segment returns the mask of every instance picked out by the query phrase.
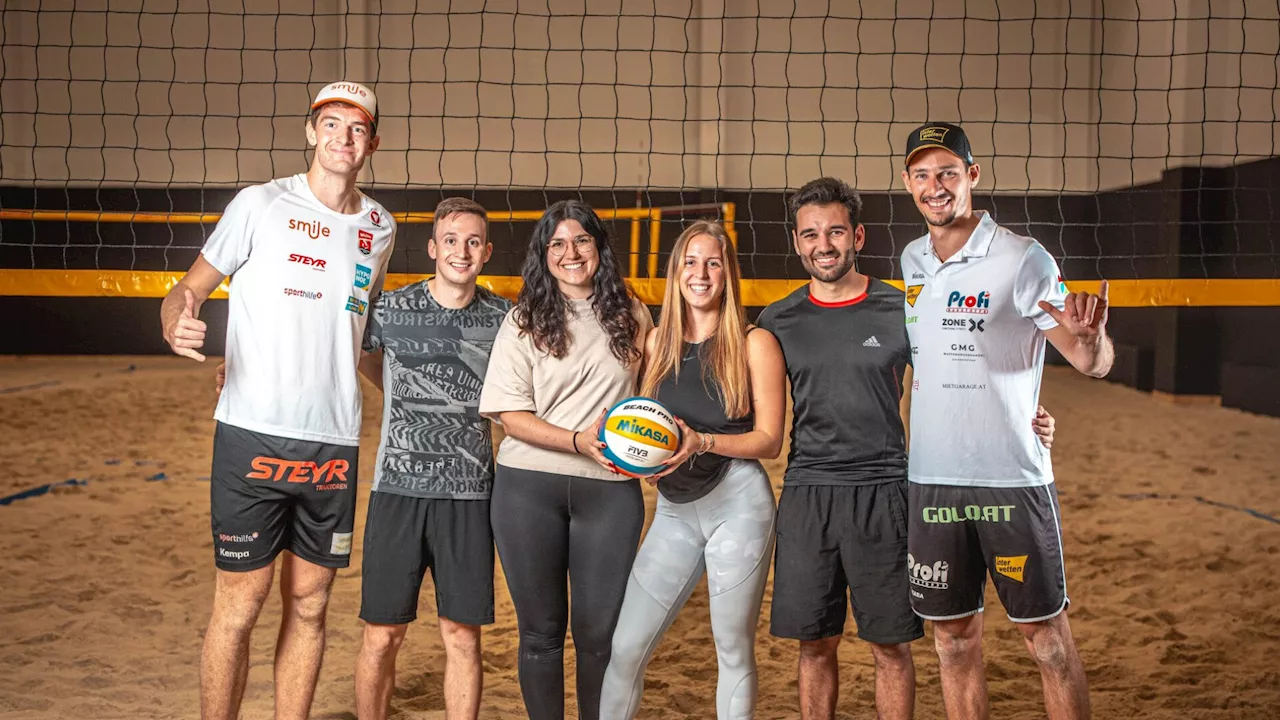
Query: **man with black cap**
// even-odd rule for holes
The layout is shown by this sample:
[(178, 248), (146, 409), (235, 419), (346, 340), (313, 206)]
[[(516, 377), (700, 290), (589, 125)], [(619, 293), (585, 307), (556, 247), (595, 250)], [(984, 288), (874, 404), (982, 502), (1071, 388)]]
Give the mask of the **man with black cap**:
[(201, 662), (201, 717), (236, 719), (247, 676), (250, 634), (271, 588), (276, 556), (286, 550), (280, 575), (283, 615), (275, 656), (276, 718), (307, 717), (323, 657), (327, 601), (336, 570), (349, 565), (354, 521), (361, 400), (357, 371), (369, 303), (380, 291), (397, 225), (385, 208), (356, 189), (356, 176), (377, 147), (377, 101), (371, 89), (357, 83), (337, 82), (322, 87), (311, 106), (304, 132), (315, 153), (309, 172), (242, 189), (232, 200), (191, 268), (164, 299), (161, 310), (163, 335), (175, 353), (200, 361), (207, 325), (198, 318), (201, 305), (227, 276), (235, 276), (228, 302), (225, 385), (218, 398), (211, 479), (211, 513), (216, 572), (215, 596)]
[(972, 206), (972, 192), (981, 177), (964, 130), (949, 123), (927, 123), (909, 134), (902, 178), (930, 232), (909, 244), (902, 255), (907, 323), (914, 363), (908, 480), (910, 509), (907, 564), (913, 610), (933, 623), (945, 704), (949, 718), (985, 718), (989, 712), (981, 649), (983, 597), (988, 572), (1010, 619), (1018, 625), (1041, 672), (1047, 715), (1054, 720), (1089, 716), (1087, 682), (1065, 612), (1068, 605), (1063, 559), (1059, 507), (1049, 453), (1027, 427), (1037, 408), (1046, 339), (1079, 371), (1098, 378), (1109, 373), (1114, 354), (1107, 332), (1107, 286), (1104, 280), (1099, 295), (1066, 292), (1055, 261), (1037, 241), (1011, 232)]
[[(907, 444), (902, 417), (910, 401), (911, 347), (905, 327), (903, 292), (858, 270), (856, 258), (867, 237), (861, 219), (862, 202), (856, 191), (837, 178), (825, 177), (808, 182), (787, 200), (795, 249), (811, 282), (765, 308), (757, 323), (774, 334), (782, 348), (791, 389), (794, 416), (784, 486), (778, 506), (771, 626), (772, 635), (799, 640), (797, 688), (801, 720), (830, 720), (835, 717), (840, 683), (838, 653), (851, 607), (859, 639), (868, 642), (875, 665), (875, 705), (880, 720), (911, 718), (914, 711), (915, 675), (910, 643), (923, 636), (923, 623), (911, 609), (909, 579), (902, 569), (907, 557)], [(1052, 443), (1053, 422), (1046, 411), (1032, 430)]]

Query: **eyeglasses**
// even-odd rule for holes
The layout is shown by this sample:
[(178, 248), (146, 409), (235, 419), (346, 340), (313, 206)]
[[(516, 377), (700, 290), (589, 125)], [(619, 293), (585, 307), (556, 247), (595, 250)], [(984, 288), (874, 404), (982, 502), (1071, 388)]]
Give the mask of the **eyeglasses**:
[[(579, 255), (587, 255), (596, 251), (595, 239), (589, 235), (575, 238), (572, 240), (575, 249)], [(554, 238), (548, 244), (548, 252), (551, 257), (561, 257), (566, 254), (568, 247), (568, 242), (562, 239)]]

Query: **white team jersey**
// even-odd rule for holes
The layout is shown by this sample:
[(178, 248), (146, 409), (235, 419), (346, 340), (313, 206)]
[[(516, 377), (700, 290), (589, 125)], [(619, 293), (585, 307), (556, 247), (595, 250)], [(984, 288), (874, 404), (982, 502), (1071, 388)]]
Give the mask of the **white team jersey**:
[(361, 212), (347, 216), (328, 209), (313, 195), (304, 173), (243, 189), (232, 200), (201, 253), (220, 272), (232, 276), (226, 342), (226, 381), (214, 415), (218, 421), (256, 432), (302, 440), (352, 446), (358, 445), (362, 406), (357, 367), (370, 298), (380, 290), (394, 241), (396, 222), (380, 204), (362, 195)]
[(916, 483), (995, 487), (1035, 486), (1054, 482), (1050, 455), (1033, 433), (1032, 422), (1038, 401), (1045, 349), (1044, 332), (1058, 325), (1037, 303), (1043, 299), (1061, 310), (1066, 295), (1055, 260), (1035, 239), (1019, 236), (995, 223), (987, 213), (981, 213), (981, 220), (964, 247), (945, 263), (939, 262), (928, 234), (910, 243), (902, 254), (907, 329), (912, 346), (914, 374), (910, 419), (909, 480)]

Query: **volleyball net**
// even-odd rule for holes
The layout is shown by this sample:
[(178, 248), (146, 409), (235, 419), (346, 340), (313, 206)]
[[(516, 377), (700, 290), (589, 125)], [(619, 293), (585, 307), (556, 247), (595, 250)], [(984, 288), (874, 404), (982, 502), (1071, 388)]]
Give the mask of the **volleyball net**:
[(1181, 2), (798, 0), (402, 0), (69, 2), (10, 0), (0, 14), (0, 296), (154, 296), (186, 270), (237, 188), (304, 170), (310, 160), (301, 128), (310, 100), (321, 84), (342, 78), (370, 84), (379, 96), (381, 146), (360, 178), (370, 194), (404, 218), (390, 270), (392, 286), (431, 271), (426, 249), (431, 210), (443, 196), (469, 195), (490, 209), (495, 252), (485, 278), (502, 292), (513, 289), (532, 222), (549, 203), (568, 196), (586, 200), (606, 219), (629, 276), (648, 302), (657, 302), (669, 247), (683, 225), (697, 217), (719, 218), (732, 228), (753, 305), (775, 300), (807, 277), (791, 248), (785, 193), (820, 175), (840, 176), (863, 193), (868, 240), (859, 267), (880, 278), (900, 279), (897, 256), (924, 228), (898, 177), (905, 134), (924, 121), (951, 121), (964, 125), (983, 171), (976, 203), (1003, 224), (1037, 238), (1057, 257), (1069, 283), (1111, 279), (1116, 305), (1280, 305), (1280, 162), (1275, 159), (1280, 141), (1280, 0)]

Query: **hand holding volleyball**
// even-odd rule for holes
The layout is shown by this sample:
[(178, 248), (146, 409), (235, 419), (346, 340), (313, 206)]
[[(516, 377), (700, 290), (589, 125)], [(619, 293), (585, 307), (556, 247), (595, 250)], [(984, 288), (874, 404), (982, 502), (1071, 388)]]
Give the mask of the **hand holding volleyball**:
[(658, 472), (648, 479), (652, 484), (656, 484), (657, 480), (673, 472), (696, 452), (702, 443), (702, 437), (700, 433), (689, 428), (680, 418), (676, 417), (675, 421), (682, 438), (679, 450), (667, 460), (666, 464), (662, 466)]
[(644, 397), (631, 397), (618, 403), (603, 415), (597, 436), (603, 445), (602, 455), (618, 472), (632, 477), (645, 478), (656, 475), (680, 448), (684, 428), (669, 410), (656, 400)]
[(1053, 318), (1057, 323), (1065, 328), (1075, 337), (1094, 338), (1105, 335), (1105, 326), (1108, 319), (1108, 284), (1105, 279), (1101, 281), (1100, 291), (1098, 295), (1087, 292), (1072, 292), (1066, 296), (1063, 311), (1044, 301), (1040, 301), (1039, 306)]
[(602, 411), (596, 422), (589, 431), (581, 431), (574, 439), (575, 449), (581, 453), (590, 457), (603, 467), (615, 473), (617, 469), (604, 452), (605, 444), (602, 439), (603, 429), (607, 414), (607, 409)]
[(202, 347), (207, 329), (206, 323), (197, 319), (196, 295), (188, 288), (184, 288), (184, 306), (176, 321), (171, 327), (166, 329), (165, 338), (174, 353), (202, 362), (207, 358), (196, 350)]

